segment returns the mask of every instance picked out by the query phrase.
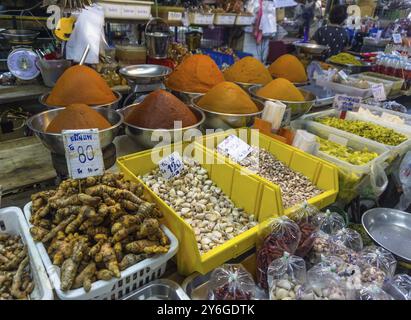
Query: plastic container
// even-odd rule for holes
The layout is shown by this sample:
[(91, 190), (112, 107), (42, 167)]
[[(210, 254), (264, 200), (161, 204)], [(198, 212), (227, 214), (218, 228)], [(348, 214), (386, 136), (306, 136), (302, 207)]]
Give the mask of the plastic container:
[(48, 278), (41, 259), (35, 245), (34, 241), (29, 233), (27, 223), (20, 208), (16, 207), (9, 207), (0, 209), (0, 233), (6, 233), (14, 235), (20, 235), (23, 242), (27, 247), (30, 260), (30, 269), (33, 280), (35, 283), (34, 289), (30, 296), (32, 300), (53, 300), (54, 298), (52, 288)]
[[(100, 280), (93, 282), (91, 290), (87, 292), (82, 288), (75, 289), (64, 292), (60, 289), (60, 268), (52, 264), (46, 249), (42, 242), (37, 242), (35, 246), (47, 271), (50, 279), (58, 296), (62, 300), (118, 300), (132, 293), (142, 286), (153, 280), (161, 277), (166, 270), (167, 262), (177, 253), (178, 247), (178, 241), (168, 228), (163, 225), (162, 229), (170, 240), (170, 249), (166, 254), (158, 255), (144, 260), (132, 266), (121, 272), (121, 279), (114, 278), (109, 281)], [(28, 223), (26, 223), (26, 232), (29, 232), (31, 212), (31, 202), (24, 207), (24, 215)]]
[(409, 138), (400, 144), (396, 146), (387, 145), (374, 141), (370, 139), (364, 138), (351, 133), (328, 126), (314, 121), (314, 120), (318, 118), (329, 117), (339, 117), (339, 111), (333, 109), (314, 113), (303, 116), (301, 120), (306, 121), (310, 121), (312, 125), (317, 127), (318, 129), (322, 130), (326, 129), (329, 132), (345, 138), (351, 138), (354, 136), (360, 138), (364, 141), (371, 142), (375, 143), (387, 148), (391, 151), (392, 156), (401, 155), (405, 153), (409, 149), (411, 145), (411, 129), (407, 126), (400, 126), (393, 124), (376, 120), (358, 115), (356, 112), (352, 112), (348, 111), (346, 117), (347, 120), (360, 120), (376, 124), (387, 128), (392, 129), (399, 133), (403, 134)]
[(387, 109), (372, 105), (363, 104), (362, 103), (361, 108), (367, 109), (371, 112), (377, 116), (381, 117), (382, 115), (382, 119), (379, 120), (384, 122), (388, 121), (388, 123), (392, 123), (389, 121), (384, 119), (383, 113), (390, 115), (396, 116), (400, 118), (404, 121), (404, 124), (400, 125), (402, 124), (395, 123), (395, 126), (411, 126), (411, 115), (406, 113), (399, 112)]
[(259, 224), (228, 241), (203, 254), (200, 254), (192, 227), (137, 177), (149, 172), (157, 166), (151, 157), (157, 152), (161, 152), (163, 156), (170, 154), (174, 151), (178, 151), (182, 155), (191, 156), (201, 163), (202, 167), (207, 170), (210, 178), (234, 203), (238, 207), (242, 208), (247, 212), (254, 215), (260, 224), (267, 219), (281, 214), (281, 197), (279, 187), (266, 185), (257, 177), (243, 174), (241, 168), (235, 167), (226, 162), (223, 158), (203, 148), (198, 144), (190, 145), (191, 147), (183, 148), (183, 144), (179, 143), (163, 148), (158, 148), (129, 155), (117, 159), (117, 165), (129, 180), (138, 181), (144, 185), (151, 201), (155, 202), (163, 213), (165, 223), (179, 240), (179, 250), (176, 256), (178, 272), (184, 275), (188, 275), (196, 271), (200, 273), (205, 274), (233, 258), (237, 257), (255, 246)]
[(337, 93), (341, 94), (345, 94), (350, 96), (354, 96), (363, 98), (367, 98), (372, 96), (372, 90), (370, 89), (363, 89), (357, 88), (347, 85), (326, 80), (327, 79), (321, 78), (316, 80), (316, 84), (319, 86), (331, 89), (332, 90)]
[(404, 79), (398, 77), (394, 77), (374, 72), (365, 72), (363, 73), (357, 75), (357, 76), (366, 80), (369, 79), (374, 82), (381, 81), (387, 81), (392, 83), (392, 85), (390, 93), (391, 95), (398, 94), (400, 91), (404, 83)]
[[(268, 151), (294, 171), (299, 172), (307, 177), (319, 188), (325, 191), (319, 195), (308, 200), (308, 203), (314, 205), (320, 209), (334, 203), (338, 192), (338, 169), (334, 165), (319, 158), (308, 154), (298, 149), (262, 134), (255, 130), (243, 129), (229, 130), (222, 133), (217, 133), (200, 137), (195, 141), (201, 144), (205, 147), (214, 151), (218, 144), (224, 140), (229, 135), (234, 134), (252, 146), (258, 146)], [(279, 215), (289, 215), (299, 208), (299, 204), (289, 208), (283, 208), (282, 199), (280, 196), (280, 211)], [(273, 188), (277, 186), (271, 182), (255, 174), (252, 174), (256, 179)], [(248, 170), (236, 163), (225, 158), (229, 162), (235, 167), (241, 170)]]
[(63, 74), (65, 70), (71, 66), (71, 61), (62, 59), (60, 60), (51, 60), (39, 59), (36, 64), (40, 70), (44, 83), (48, 87), (54, 87), (59, 77)]
[(383, 84), (386, 95), (386, 96), (390, 96), (388, 95), (392, 94), (392, 89), (393, 83), (390, 81), (385, 80), (366, 76), (360, 76), (360, 74), (356, 74), (348, 77), (349, 80), (364, 80), (369, 83), (370, 86), (374, 84), (382, 83)]

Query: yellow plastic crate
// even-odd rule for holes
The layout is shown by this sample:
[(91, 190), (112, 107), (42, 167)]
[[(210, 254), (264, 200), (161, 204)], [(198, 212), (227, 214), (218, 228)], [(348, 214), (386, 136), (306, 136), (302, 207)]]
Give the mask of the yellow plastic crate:
[[(164, 214), (164, 222), (167, 226), (179, 240), (179, 249), (176, 257), (179, 274), (187, 275), (196, 271), (203, 274), (207, 273), (225, 262), (238, 256), (255, 246), (259, 225), (252, 228), (204, 254), (200, 254), (194, 232), (190, 225), (152, 191), (138, 176), (146, 174), (158, 165), (152, 161), (151, 150), (118, 158), (117, 165), (129, 179), (143, 183), (150, 200), (156, 203)], [(241, 168), (235, 167), (226, 162), (217, 163), (217, 154), (203, 148), (198, 144), (189, 145), (175, 144), (168, 151), (161, 148), (154, 149), (154, 153), (163, 150), (162, 156), (169, 154), (179, 147), (184, 150), (184, 155), (189, 155), (203, 164), (207, 156), (215, 163), (202, 165), (208, 172), (210, 179), (217, 184), (234, 203), (238, 207), (242, 208), (247, 212), (254, 215), (260, 224), (269, 218), (278, 216), (280, 211), (280, 190), (278, 186), (264, 184), (262, 180), (255, 177), (242, 174)]]
[[(204, 148), (214, 151), (218, 156), (222, 157), (215, 149), (219, 143), (223, 141), (227, 136), (234, 134), (246, 142), (250, 145), (255, 145), (258, 141), (259, 147), (268, 151), (294, 171), (299, 172), (308, 178), (320, 189), (325, 192), (308, 200), (309, 203), (321, 209), (335, 202), (338, 192), (338, 168), (333, 164), (324, 160), (306, 153), (298, 149), (267, 136), (254, 129), (243, 129), (233, 129), (220, 133), (211, 134), (196, 138), (196, 143), (200, 144)], [(288, 208), (283, 208), (282, 199), (280, 196), (280, 215), (289, 215), (297, 209), (298, 205)], [(253, 173), (254, 178), (263, 182), (272, 188), (277, 185)], [(230, 164), (237, 168), (241, 168), (245, 169), (238, 164), (224, 157)], [(261, 206), (264, 207), (266, 204), (262, 202)], [(255, 135), (252, 139), (252, 130)]]

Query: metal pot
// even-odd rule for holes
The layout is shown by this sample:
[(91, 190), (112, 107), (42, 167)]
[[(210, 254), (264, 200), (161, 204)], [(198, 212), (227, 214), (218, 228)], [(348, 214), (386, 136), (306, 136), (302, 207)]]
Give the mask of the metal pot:
[(22, 30), (14, 29), (7, 29), (9, 30), (4, 30), (0, 32), (0, 35), (7, 40), (10, 44), (27, 45), (32, 44), (38, 36), (40, 33), (35, 31), (20, 29)]
[(160, 18), (151, 19), (147, 24), (145, 31), (146, 46), (148, 51), (148, 56), (152, 58), (158, 59), (162, 59), (167, 58), (168, 54), (168, 48), (170, 40), (172, 35), (168, 28), (169, 28), (167, 24)]

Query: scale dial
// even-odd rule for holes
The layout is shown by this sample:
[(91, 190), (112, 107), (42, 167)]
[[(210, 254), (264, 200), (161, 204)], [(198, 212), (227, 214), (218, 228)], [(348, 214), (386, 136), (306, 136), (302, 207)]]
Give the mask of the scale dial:
[(37, 77), (40, 73), (40, 71), (37, 67), (36, 63), (38, 59), (37, 55), (35, 53), (32, 49), (28, 48), (17, 48), (12, 51), (9, 55), (7, 59), (7, 65), (10, 72), (16, 77), (22, 80), (31, 80)]

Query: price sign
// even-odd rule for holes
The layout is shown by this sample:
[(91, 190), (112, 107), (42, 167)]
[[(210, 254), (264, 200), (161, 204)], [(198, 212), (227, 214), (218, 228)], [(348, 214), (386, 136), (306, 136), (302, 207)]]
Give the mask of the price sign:
[(104, 175), (104, 163), (99, 138), (98, 129), (86, 129), (84, 130), (63, 130), (62, 132), (68, 169), (70, 177), (74, 179), (81, 179), (91, 176)]
[(378, 30), (376, 34), (376, 39), (379, 40), (380, 40), (380, 39), (382, 35), (382, 30)]
[(182, 171), (184, 168), (184, 164), (182, 159), (178, 153), (179, 152), (174, 152), (160, 161), (159, 162), (159, 168), (162, 173), (163, 177), (167, 179), (178, 176)]
[(344, 95), (336, 95), (333, 103), (333, 107), (339, 111), (352, 111), (356, 112), (359, 108), (359, 104), (361, 103), (361, 97), (355, 97)]
[(344, 70), (340, 70), (338, 73), (339, 76), (344, 80), (348, 80), (348, 76), (345, 72)]
[(384, 85), (381, 83), (377, 83), (379, 84), (373, 84), (371, 87), (372, 93), (375, 100), (380, 101), (385, 101), (386, 99), (386, 95)]
[(395, 33), (392, 35), (393, 41), (396, 44), (401, 44), (402, 42), (402, 38), (401, 34), (397, 33)]
[(348, 141), (348, 139), (341, 137), (338, 136), (333, 134), (330, 134), (328, 138), (329, 141), (345, 146), (347, 145)]
[(217, 146), (217, 150), (221, 153), (227, 155), (233, 159), (238, 162), (239, 161), (243, 160), (247, 155), (251, 153), (252, 149), (249, 145), (235, 135), (230, 135), (223, 141)]
[(168, 12), (168, 20), (171, 21), (181, 21), (183, 17), (183, 16), (182, 12), (170, 12), (172, 11)]
[(296, 6), (297, 4), (298, 3), (293, 0), (274, 0), (274, 4), (275, 8), (281, 8), (285, 7)]

